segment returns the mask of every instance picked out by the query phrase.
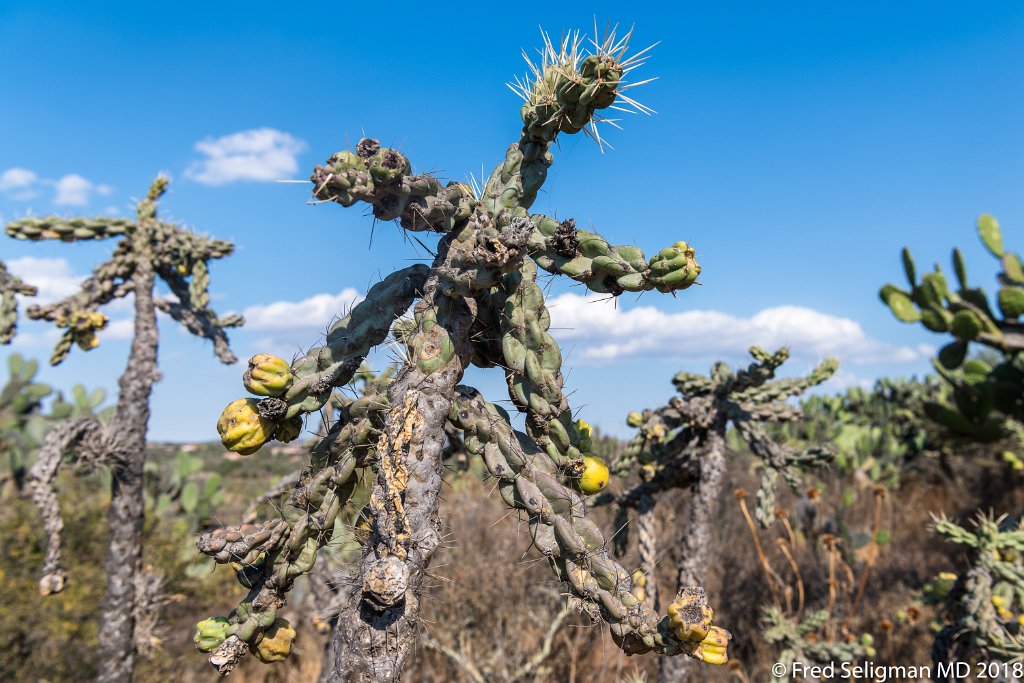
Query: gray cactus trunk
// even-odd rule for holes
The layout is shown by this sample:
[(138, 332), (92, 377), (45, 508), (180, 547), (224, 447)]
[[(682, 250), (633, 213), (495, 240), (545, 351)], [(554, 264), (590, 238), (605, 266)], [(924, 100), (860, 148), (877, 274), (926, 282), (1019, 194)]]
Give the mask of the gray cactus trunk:
[(108, 580), (100, 627), (100, 669), (97, 679), (98, 683), (126, 683), (131, 681), (136, 657), (135, 640), (136, 578), (142, 570), (142, 540), (144, 521), (143, 469), (146, 457), (146, 435), (150, 411), (149, 403), (153, 386), (158, 377), (157, 362), (158, 335), (153, 297), (154, 274), (148, 258), (140, 257), (133, 279), (135, 302), (134, 334), (127, 366), (119, 382), (120, 391), (115, 415), (111, 428), (123, 450), (113, 458), (111, 499), (108, 515), (110, 539), (105, 568)]
[[(388, 573), (386, 581), (379, 581), (371, 585), (364, 582), (367, 576), (379, 576), (382, 565), (397, 558), (393, 555), (383, 558), (371, 551), (364, 558), (332, 637), (334, 658), (333, 671), (320, 679), (329, 683), (388, 683), (398, 680), (419, 635), (422, 591), (427, 567), (440, 541), (439, 499), (442, 482), (442, 459), (446, 436), (445, 428), (455, 390), (472, 355), (469, 333), (474, 318), (473, 301), (465, 299), (439, 309), (436, 303), (441, 296), (436, 269), (444, 264), (450, 237), (443, 244), (435, 263), (435, 272), (424, 286), (424, 297), (419, 306), (436, 309), (438, 325), (446, 330), (454, 346), (454, 358), (441, 369), (428, 373), (409, 363), (388, 390), (390, 410), (384, 432), (392, 428), (393, 422), (413, 416), (412, 422), (406, 422), (408, 434), (407, 449), (400, 455), (408, 469), (408, 483), (402, 498), (410, 537), (404, 567)], [(403, 595), (397, 603), (384, 609), (371, 606), (371, 602), (379, 602), (382, 595), (391, 592)], [(375, 483), (373, 496), (385, 497), (387, 486), (380, 469)]]
[[(725, 455), (726, 449), (725, 434), (728, 421), (720, 416), (714, 425), (707, 433), (707, 442), (702, 449), (699, 467), (699, 479), (691, 494), (690, 515), (683, 540), (677, 587), (701, 585), (706, 587), (708, 563), (713, 560), (714, 528), (717, 517), (719, 500), (726, 467)], [(703, 680), (697, 671), (702, 663), (686, 657), (661, 657), (659, 672), (659, 683), (682, 683), (689, 680)]]

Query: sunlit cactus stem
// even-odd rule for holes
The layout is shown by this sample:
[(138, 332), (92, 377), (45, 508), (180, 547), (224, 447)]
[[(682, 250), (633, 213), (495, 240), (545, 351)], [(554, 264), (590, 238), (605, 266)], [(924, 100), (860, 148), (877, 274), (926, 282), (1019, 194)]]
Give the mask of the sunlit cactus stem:
[[(396, 272), (369, 290), (366, 298), (330, 329), (326, 342), (291, 363), (289, 378), (276, 361), (250, 360), (251, 368), (273, 368), (271, 392), (252, 369), (244, 382), (260, 399), (244, 399), (229, 406), (218, 425), (227, 448), (251, 454), (285, 421), (324, 407), (334, 389), (351, 381), (371, 347), (383, 342), (392, 324), (405, 361), (382, 398), (349, 408), (312, 450), (310, 468), (295, 486), (280, 515), (256, 523), (216, 531), (200, 539), (199, 549), (219, 562), (252, 562), (240, 580), (250, 593), (210, 634), (196, 639), (220, 673), (228, 673), (257, 644), (283, 604), (294, 578), (310, 570), (352, 488), (356, 469), (372, 470), (371, 498), (361, 514), (364, 555), (351, 575), (332, 643), (335, 660), (329, 681), (396, 681), (421, 629), (420, 610), (426, 569), (440, 540), (438, 505), (446, 444), (460, 432), (467, 452), (481, 456), (507, 504), (523, 512), (538, 547), (552, 560), (552, 569), (589, 613), (610, 623), (616, 642), (629, 653), (683, 654), (723, 664), (729, 634), (713, 624), (702, 590), (692, 588), (677, 595), (675, 617), (661, 616), (632, 595), (631, 574), (607, 557), (604, 536), (586, 516), (585, 497), (608, 485), (608, 467), (590, 452), (591, 432), (572, 412), (562, 386), (562, 358), (537, 279), (538, 268), (573, 278), (596, 292), (682, 291), (695, 283), (700, 272), (692, 246), (680, 241), (647, 259), (637, 247), (612, 245), (594, 233), (578, 230), (572, 220), (558, 221), (529, 211), (553, 163), (552, 146), (558, 135), (586, 131), (600, 142), (601, 111), (608, 108), (649, 111), (624, 94), (630, 70), (643, 61), (642, 53), (627, 57), (628, 38), (611, 33), (587, 54), (579, 35), (570, 35), (556, 46), (546, 36), (540, 62), (512, 88), (522, 96), (522, 131), (478, 194), (462, 183), (443, 183), (429, 174), (416, 174), (407, 156), (370, 138), (332, 156), (310, 176), (316, 199), (346, 206), (364, 202), (377, 220), (395, 220), (406, 230), (440, 234), (433, 263)], [(468, 365), (504, 368), (512, 404), (526, 414), (527, 434), (514, 433), (504, 414), (460, 382)], [(412, 321), (397, 321), (414, 300)]]

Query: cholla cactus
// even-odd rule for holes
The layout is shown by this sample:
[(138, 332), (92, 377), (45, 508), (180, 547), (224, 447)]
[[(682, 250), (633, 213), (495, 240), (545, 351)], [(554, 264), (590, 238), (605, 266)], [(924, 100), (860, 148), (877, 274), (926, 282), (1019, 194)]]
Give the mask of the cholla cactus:
[[(25, 218), (6, 225), (8, 236), (30, 240), (56, 239), (70, 242), (120, 237), (111, 259), (98, 266), (75, 294), (55, 303), (27, 308), (28, 318), (48, 320), (65, 330), (51, 356), (51, 364), (60, 364), (76, 344), (85, 351), (96, 347), (108, 318), (98, 309), (117, 298), (134, 295), (134, 333), (126, 370), (120, 379), (120, 392), (115, 411), (107, 425), (92, 417), (79, 417), (63, 422), (50, 431), (29, 474), (31, 495), (42, 517), (49, 540), (40, 588), (44, 595), (61, 591), (65, 581), (60, 539), (63, 526), (53, 485), (65, 454), (93, 466), (108, 466), (112, 474), (112, 501), (109, 508), (110, 541), (106, 566), (108, 585), (100, 629), (101, 669), (98, 681), (130, 681), (135, 659), (137, 597), (142, 581), (142, 533), (144, 517), (143, 475), (151, 390), (158, 378), (156, 310), (162, 310), (192, 333), (211, 340), (218, 358), (227, 364), (235, 361), (223, 329), (242, 324), (241, 316), (218, 317), (209, 307), (209, 261), (231, 254), (231, 243), (208, 239), (157, 218), (157, 201), (167, 189), (167, 178), (158, 177), (138, 204), (135, 220), (116, 218)], [(155, 299), (154, 292), (157, 276), (166, 283), (177, 299)]]
[[(618, 509), (616, 548), (621, 555), (626, 549), (629, 516), (635, 510), (637, 514), (636, 528), (643, 576), (643, 595), (652, 605), (656, 605), (655, 559), (658, 553), (653, 511), (657, 495), (667, 490), (693, 488), (689, 519), (677, 556), (679, 569), (677, 587), (703, 583), (716, 541), (713, 532), (725, 470), (727, 429), (732, 425), (763, 465), (762, 485), (758, 495), (757, 517), (764, 526), (770, 525), (775, 508), (775, 490), (780, 474), (792, 487), (799, 485), (804, 470), (826, 463), (833, 455), (828, 448), (812, 446), (801, 452), (772, 440), (764, 424), (796, 420), (801, 416), (800, 409), (785, 401), (828, 379), (838, 367), (836, 360), (825, 360), (806, 377), (773, 381), (776, 369), (790, 356), (786, 347), (771, 355), (757, 346), (749, 350), (755, 361), (746, 369), (732, 371), (724, 362), (713, 365), (709, 377), (681, 371), (672, 381), (681, 395), (672, 398), (665, 407), (630, 414), (626, 422), (639, 430), (613, 468), (620, 477), (636, 469), (642, 481), (617, 494), (603, 493), (596, 499), (597, 504), (615, 503)], [(662, 674), (666, 680), (683, 680), (686, 663), (664, 661)]]
[[(636, 246), (613, 246), (595, 233), (577, 229), (573, 221), (528, 213), (553, 161), (551, 149), (559, 133), (572, 134), (587, 129), (599, 140), (600, 111), (612, 106), (644, 110), (625, 94), (627, 74), (643, 60), (626, 56), (629, 36), (619, 39), (613, 32), (587, 56), (581, 38), (572, 34), (556, 47), (546, 37), (540, 63), (514, 88), (523, 96), (522, 131), (479, 194), (466, 185), (412, 172), (408, 158), (370, 138), (332, 156), (312, 173), (314, 197), (346, 206), (364, 202), (378, 220), (397, 220), (405, 230), (441, 234), (432, 266), (414, 265), (394, 273), (370, 289), (365, 300), (330, 328), (326, 343), (290, 363), (290, 377), (276, 378), (264, 397), (230, 405), (217, 427), (227, 448), (247, 453), (325, 404), (333, 389), (349, 383), (372, 347), (384, 342), (397, 319), (415, 302), (413, 322), (395, 330), (407, 350), (407, 360), (384, 394), (354, 403), (312, 451), (311, 463), (278, 515), (262, 522), (219, 530), (199, 539), (199, 550), (223, 563), (240, 562), (248, 595), (217, 630), (196, 640), (224, 674), (265, 636), (296, 577), (311, 570), (355, 484), (357, 469), (372, 469), (375, 479), (368, 506), (369, 534), (334, 636), (335, 680), (392, 680), (397, 678), (419, 631), (420, 596), (426, 567), (439, 543), (438, 498), (447, 425), (462, 432), (469, 453), (481, 455), (505, 502), (527, 518), (534, 542), (572, 593), (608, 622), (614, 639), (626, 652), (700, 655), (701, 640), (713, 638), (708, 650), (720, 647), (702, 593), (679, 597), (689, 608), (675, 625), (634, 598), (630, 573), (609, 558), (604, 534), (588, 518), (578, 482), (585, 469), (585, 441), (562, 390), (562, 360), (538, 280), (538, 270), (565, 275), (598, 292), (678, 291), (693, 285), (700, 271), (690, 245), (679, 241), (648, 260)], [(512, 402), (526, 415), (526, 434), (513, 430), (506, 412), (459, 382), (468, 365), (504, 368)]]
[(935, 663), (967, 659), (1017, 661), (1024, 656), (1024, 522), (1019, 518), (995, 517), (978, 514), (973, 529), (969, 530), (943, 517), (936, 520), (935, 530), (941, 537), (964, 548), (969, 552), (970, 568), (960, 575), (943, 573), (927, 585), (924, 592), (926, 601), (940, 605), (940, 617), (946, 621), (934, 640), (932, 652)]
[(19, 278), (10, 273), (4, 263), (0, 260), (0, 344), (9, 344), (14, 337), (17, 319), (17, 300), (16, 295), (35, 296), (38, 288), (24, 282)]
[(764, 639), (780, 649), (776, 661), (782, 665), (783, 675), (778, 675), (773, 666), (772, 683), (789, 683), (791, 671), (795, 662), (814, 665), (823, 665), (835, 662), (850, 662), (875, 656), (871, 634), (863, 634), (860, 639), (847, 642), (823, 639), (816, 635), (829, 623), (830, 615), (827, 610), (820, 610), (799, 622), (789, 619), (776, 607), (769, 607), (764, 610), (762, 621), (764, 625)]
[[(919, 322), (932, 332), (952, 334), (955, 339), (940, 349), (935, 367), (952, 388), (955, 407), (936, 402), (925, 403), (925, 412), (932, 419), (952, 432), (976, 441), (993, 441), (1007, 435), (1011, 429), (1006, 420), (1024, 421), (1024, 404), (1019, 400), (1024, 391), (1024, 364), (1019, 353), (1024, 347), (1019, 318), (1024, 314), (1024, 265), (1017, 254), (1005, 250), (999, 225), (993, 216), (983, 214), (977, 220), (977, 230), (986, 249), (1001, 262), (1002, 270), (997, 277), (1000, 287), (996, 297), (997, 316), (984, 289), (969, 286), (963, 257), (958, 248), (953, 250), (952, 261), (959, 288), (952, 292), (938, 264), (918, 282), (915, 265), (908, 249), (903, 250), (903, 264), (910, 292), (889, 284), (882, 288), (880, 296), (899, 320), (910, 323)], [(980, 344), (1003, 355), (1003, 360), (994, 366), (979, 358), (967, 360), (970, 343)]]

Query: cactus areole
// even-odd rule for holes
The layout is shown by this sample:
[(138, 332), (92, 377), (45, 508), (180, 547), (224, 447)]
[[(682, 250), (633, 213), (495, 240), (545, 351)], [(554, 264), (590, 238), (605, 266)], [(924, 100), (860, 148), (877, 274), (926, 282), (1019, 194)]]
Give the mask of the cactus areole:
[[(724, 662), (725, 630), (716, 629), (714, 643), (704, 642), (711, 626), (704, 591), (694, 587), (676, 597), (687, 613), (701, 615), (702, 629), (682, 630), (633, 596), (631, 574), (608, 556), (605, 534), (588, 518), (579, 484), (591, 438), (589, 425), (575, 420), (563, 389), (562, 358), (538, 281), (539, 271), (566, 276), (602, 293), (685, 291), (700, 274), (692, 246), (679, 241), (647, 259), (637, 246), (613, 246), (597, 234), (577, 228), (574, 222), (529, 212), (553, 162), (552, 148), (557, 136), (585, 131), (600, 143), (601, 111), (611, 106), (648, 112), (626, 94), (628, 73), (645, 59), (642, 52), (627, 56), (629, 37), (612, 32), (588, 55), (578, 34), (554, 45), (546, 36), (540, 63), (512, 87), (522, 96), (522, 130), (481, 190), (416, 172), (404, 154), (367, 137), (313, 169), (314, 198), (346, 207), (363, 202), (377, 220), (396, 221), (407, 231), (438, 234), (436, 256), (430, 265), (415, 264), (384, 277), (350, 313), (333, 324), (324, 343), (293, 361), (289, 371), (255, 357), (245, 383), (251, 390), (259, 370), (269, 370), (275, 395), (257, 400), (256, 413), (275, 422), (319, 412), (335, 389), (350, 383), (367, 353), (392, 335), (406, 348), (406, 361), (379, 400), (346, 410), (312, 449), (310, 461), (279, 514), (259, 522), (217, 530), (199, 538), (198, 549), (219, 561), (249, 567), (240, 577), (249, 592), (216, 633), (225, 639), (210, 655), (211, 664), (225, 674), (265, 638), (297, 577), (311, 570), (319, 549), (329, 542), (337, 515), (351, 495), (361, 468), (373, 473), (363, 557), (352, 572), (347, 603), (333, 635), (334, 667), (328, 681), (396, 681), (421, 629), (420, 606), (426, 568), (440, 541), (438, 507), (446, 429), (461, 432), (467, 451), (480, 456), (506, 504), (528, 522), (534, 545), (549, 559), (552, 570), (590, 614), (606, 620), (616, 643), (628, 653), (658, 652)], [(469, 365), (503, 369), (512, 402), (526, 416), (525, 434), (512, 429), (507, 412), (460, 382)], [(259, 435), (228, 430), (225, 447), (248, 452)], [(583, 485), (604, 488), (600, 475)], [(412, 305), (413, 320), (398, 320)]]

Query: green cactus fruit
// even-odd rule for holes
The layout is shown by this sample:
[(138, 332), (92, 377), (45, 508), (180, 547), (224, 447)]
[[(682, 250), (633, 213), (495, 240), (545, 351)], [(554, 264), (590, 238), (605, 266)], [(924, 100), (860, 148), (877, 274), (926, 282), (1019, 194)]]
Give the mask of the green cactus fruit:
[(695, 260), (695, 250), (684, 241), (680, 241), (662, 250), (650, 259), (650, 280), (660, 292), (664, 293), (687, 288), (695, 282), (701, 271)]
[(388, 148), (383, 148), (370, 159), (369, 168), (370, 175), (375, 185), (388, 185), (397, 181), (404, 175), (409, 174), (410, 166), (408, 159), (403, 155), (395, 150)]
[(1004, 252), (1003, 242), (1000, 227), (996, 219), (991, 214), (981, 214), (977, 220), (977, 230), (986, 249), (996, 257), (1001, 258)]
[(276, 426), (273, 422), (262, 417), (258, 410), (258, 401), (254, 399), (239, 399), (228, 405), (222, 413), (217, 424), (217, 429), (223, 445), (230, 451), (236, 452), (242, 455), (249, 455), (255, 452), (270, 439)]
[(249, 359), (247, 369), (243, 376), (243, 384), (250, 393), (260, 396), (279, 396), (285, 393), (292, 384), (294, 380), (289, 362), (270, 354), (263, 353), (255, 355)]
[(938, 354), (939, 363), (944, 367), (950, 370), (956, 369), (963, 363), (967, 353), (968, 345), (966, 342), (957, 340), (942, 347)]
[(1004, 318), (1009, 319), (1015, 319), (1024, 314), (1024, 288), (1004, 286), (999, 290), (997, 298), (1000, 311)]
[(579, 488), (585, 495), (592, 495), (601, 492), (607, 485), (609, 481), (609, 470), (606, 463), (600, 458), (594, 455), (587, 454), (583, 458), (584, 469), (577, 482)]
[(971, 341), (977, 338), (983, 329), (983, 323), (977, 314), (970, 310), (965, 309), (957, 312), (954, 316), (950, 324), (950, 330), (954, 336), (963, 341)]
[(266, 630), (253, 651), (254, 655), (263, 663), (273, 663), (283, 661), (291, 655), (296, 632), (289, 622), (282, 618), (276, 618), (271, 626)]
[(196, 648), (201, 651), (206, 652), (211, 652), (217, 649), (227, 638), (231, 633), (231, 625), (228, 619), (224, 617), (216, 616), (198, 622), (193, 640)]
[(279, 426), (274, 436), (278, 441), (286, 443), (293, 441), (299, 437), (303, 428), (303, 420), (301, 415), (283, 421)]
[(880, 296), (890, 309), (896, 318), (904, 322), (913, 323), (921, 320), (921, 313), (914, 304), (909, 295), (905, 292), (892, 285), (887, 285), (880, 291)]
[(592, 450), (593, 432), (591, 425), (583, 419), (578, 419), (576, 422), (576, 426), (579, 437), (577, 446), (579, 450), (584, 452)]

